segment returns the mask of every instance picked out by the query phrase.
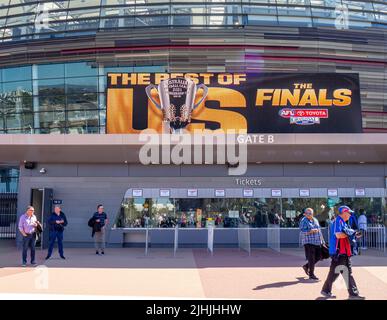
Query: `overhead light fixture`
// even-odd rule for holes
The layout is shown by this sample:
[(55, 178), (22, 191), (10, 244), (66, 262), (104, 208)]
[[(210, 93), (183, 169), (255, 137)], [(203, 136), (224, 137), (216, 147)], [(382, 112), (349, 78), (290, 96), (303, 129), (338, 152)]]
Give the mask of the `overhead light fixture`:
[(31, 170), (35, 169), (36, 165), (36, 163), (34, 162), (25, 161), (24, 164), (25, 169)]
[(239, 166), (239, 162), (234, 163), (226, 162), (226, 166), (229, 168), (237, 168)]

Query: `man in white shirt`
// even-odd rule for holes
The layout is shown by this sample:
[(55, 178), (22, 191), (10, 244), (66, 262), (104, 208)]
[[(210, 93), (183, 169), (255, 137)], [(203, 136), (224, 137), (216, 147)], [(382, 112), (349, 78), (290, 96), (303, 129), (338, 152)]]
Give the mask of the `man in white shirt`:
[(363, 236), (361, 239), (361, 249), (365, 250), (366, 248), (367, 250), (367, 236), (366, 238), (367, 232), (367, 220), (366, 213), (364, 209), (360, 209), (359, 211), (358, 224), (359, 228), (361, 231), (363, 235)]
[(36, 266), (35, 257), (36, 230), (38, 224), (36, 216), (34, 214), (34, 209), (32, 206), (28, 206), (26, 212), (20, 217), (18, 227), (20, 233), (22, 234), (23, 238), (22, 262), (22, 266), (26, 268), (27, 262), (27, 253), (29, 247), (31, 251), (31, 265)]

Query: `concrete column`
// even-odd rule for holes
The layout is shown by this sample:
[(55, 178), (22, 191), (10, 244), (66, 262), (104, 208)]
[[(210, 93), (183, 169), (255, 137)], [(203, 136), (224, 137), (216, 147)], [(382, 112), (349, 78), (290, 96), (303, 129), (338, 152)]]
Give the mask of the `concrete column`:
[(104, 66), (101, 64), (99, 64), (98, 71), (98, 92), (99, 90), (98, 98), (99, 118), (99, 124), (100, 126), (103, 124), (102, 128), (100, 127), (100, 132), (98, 133), (105, 133), (106, 120), (106, 116), (101, 120), (101, 109), (107, 110), (106, 109), (106, 98), (105, 94), (106, 84), (106, 80), (104, 74)]
[(34, 119), (33, 124), (33, 129), (31, 133), (40, 133), (40, 120), (38, 110), (39, 112), (39, 101), (38, 92), (39, 94), (38, 87), (38, 67), (35, 63), (32, 66), (32, 81), (33, 101), (33, 108), (34, 116), (33, 114)]

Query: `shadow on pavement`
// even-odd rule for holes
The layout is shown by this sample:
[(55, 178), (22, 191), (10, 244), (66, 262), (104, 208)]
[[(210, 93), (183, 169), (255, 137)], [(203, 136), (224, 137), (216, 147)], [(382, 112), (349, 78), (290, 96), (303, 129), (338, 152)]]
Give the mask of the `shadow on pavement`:
[(315, 300), (322, 301), (331, 300), (336, 299), (336, 296), (332, 295), (334, 296), (328, 297), (324, 297), (322, 296), (315, 299)]
[(252, 290), (260, 290), (274, 288), (281, 288), (289, 286), (291, 286), (299, 284), (306, 284), (306, 283), (310, 284), (314, 284), (317, 282), (303, 277), (296, 277), (297, 281), (287, 281), (272, 283), (262, 285), (258, 286)]

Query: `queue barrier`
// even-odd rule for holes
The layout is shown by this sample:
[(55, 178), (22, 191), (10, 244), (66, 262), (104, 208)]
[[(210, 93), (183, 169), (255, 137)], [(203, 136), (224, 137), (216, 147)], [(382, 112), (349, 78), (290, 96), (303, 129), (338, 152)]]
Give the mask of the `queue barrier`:
[(368, 225), (366, 230), (362, 230), (362, 234), (363, 236), (359, 239), (360, 249), (360, 250), (375, 249), (384, 253), (386, 252), (386, 230), (385, 226), (376, 224), (376, 225), (372, 224), (374, 225)]
[(269, 224), (267, 230), (267, 244), (268, 248), (270, 248), (275, 251), (280, 252), (281, 242), (280, 233), (280, 229), (281, 231), (280, 225), (276, 224)]
[(247, 252), (250, 257), (251, 253), (251, 242), (250, 227), (247, 225), (242, 225), (242, 227), (237, 228), (238, 230), (238, 246), (239, 250)]
[[(171, 233), (169, 245), (172, 243), (173, 252), (173, 256), (176, 256), (181, 244), (181, 238), (180, 233), (186, 231), (197, 231), (206, 232), (207, 236), (206, 241), (202, 243), (207, 249), (208, 253), (212, 256), (214, 255), (215, 247), (215, 235), (219, 232), (226, 230), (232, 230), (236, 231), (237, 240), (237, 244), (240, 251), (244, 251), (251, 255), (251, 250), (252, 244), (251, 240), (252, 236), (251, 232), (259, 231), (262, 237), (265, 233), (267, 238), (266, 247), (275, 251), (280, 252), (282, 244), (281, 243), (281, 232), (290, 231), (298, 232), (298, 228), (281, 228), (277, 225), (271, 225), (266, 228), (251, 228), (247, 225), (241, 225), (237, 228), (216, 228), (212, 226), (204, 228), (180, 228), (177, 226), (173, 228), (124, 228), (128, 231), (144, 232), (145, 242), (144, 248), (146, 257), (149, 253), (152, 242), (152, 232), (159, 231)], [(373, 249), (384, 252), (386, 251), (386, 228), (382, 225), (369, 225), (366, 231), (363, 230), (363, 236), (359, 241), (360, 247), (362, 250)], [(330, 227), (322, 228), (323, 234), (325, 229), (326, 229), (328, 236), (325, 240), (329, 242)], [(302, 247), (301, 242), (301, 237), (299, 237), (299, 247)]]

